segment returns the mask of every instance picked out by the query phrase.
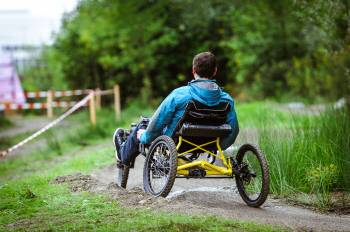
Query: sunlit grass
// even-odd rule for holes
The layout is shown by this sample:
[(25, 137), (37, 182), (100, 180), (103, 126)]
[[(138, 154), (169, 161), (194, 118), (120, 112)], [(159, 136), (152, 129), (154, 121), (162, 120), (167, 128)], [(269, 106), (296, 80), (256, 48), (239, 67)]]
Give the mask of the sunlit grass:
[(342, 110), (330, 110), (317, 117), (313, 117), (302, 121), (293, 120), (291, 130), (270, 130), (267, 128), (260, 130), (260, 145), (265, 153), (269, 162), (271, 181), (271, 189), (273, 193), (285, 195), (299, 191), (318, 194), (321, 206), (325, 206), (330, 191), (350, 191), (350, 172), (348, 171), (350, 167), (350, 123), (346, 109)]
[(268, 102), (260, 102), (242, 103), (236, 102), (236, 111), (239, 124), (241, 129), (250, 128), (264, 128), (268, 127), (273, 128), (290, 128), (293, 124), (293, 120), (302, 121), (307, 120), (307, 116), (303, 115), (295, 115), (290, 112), (282, 110), (278, 108), (276, 103)]
[(41, 151), (33, 151), (29, 154), (12, 158), (0, 163), (1, 184), (0, 189), (0, 230), (29, 230), (34, 231), (38, 230), (71, 231), (172, 231), (280, 231), (281, 228), (246, 222), (241, 222), (214, 217), (192, 216), (155, 212), (149, 210), (133, 209), (120, 206), (118, 202), (105, 196), (91, 194), (86, 192), (72, 194), (66, 185), (55, 185), (49, 183), (57, 176), (66, 175), (78, 172), (89, 173), (93, 170), (114, 163), (114, 152), (111, 140), (115, 127), (128, 127), (130, 122), (137, 121), (140, 113), (150, 114), (148, 109), (130, 108), (123, 112), (123, 122), (115, 123), (113, 110), (104, 110), (98, 113), (98, 127), (91, 127), (88, 123), (88, 117), (85, 113), (77, 114), (70, 123), (80, 123), (79, 130), (73, 128), (65, 128), (66, 136), (54, 138), (55, 142)]

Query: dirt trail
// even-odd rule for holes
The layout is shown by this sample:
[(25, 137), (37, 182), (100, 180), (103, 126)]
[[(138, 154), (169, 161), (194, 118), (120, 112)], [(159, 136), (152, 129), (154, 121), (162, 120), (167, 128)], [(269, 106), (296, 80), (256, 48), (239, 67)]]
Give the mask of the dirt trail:
[(213, 215), (220, 216), (231, 219), (235, 219), (265, 223), (287, 227), (293, 230), (322, 231), (350, 231), (350, 215), (323, 214), (299, 207), (290, 206), (275, 199), (270, 199), (260, 208), (252, 208), (247, 206), (241, 199), (236, 190), (234, 181), (229, 179), (176, 179), (173, 189), (167, 198), (155, 198), (142, 192), (142, 174), (144, 158), (140, 156), (136, 162), (135, 168), (131, 170), (127, 190), (122, 189), (115, 185), (114, 181), (116, 173), (116, 169), (115, 165), (108, 166), (102, 169), (94, 171), (91, 175), (86, 175), (78, 174), (56, 178), (52, 183), (69, 183), (72, 191), (88, 191), (100, 194), (106, 194), (128, 207), (154, 209), (169, 212), (175, 212), (188, 215)]
[[(14, 116), (16, 117), (11, 118), (11, 122), (15, 125), (13, 127), (0, 131), (0, 140), (8, 138), (15, 136), (23, 135), (23, 134), (27, 133), (31, 134), (42, 128), (55, 119), (49, 119), (45, 117), (40, 117), (26, 118), (18, 116)], [(53, 129), (51, 129), (38, 137), (24, 146), (12, 152), (7, 158), (14, 158), (18, 155), (24, 155), (29, 154), (33, 151), (43, 149), (47, 146), (47, 138), (49, 135), (51, 139), (56, 139), (58, 142), (60, 138), (64, 136), (65, 132), (62, 132), (62, 128), (66, 128), (72, 124), (67, 120), (62, 122)]]
[(0, 138), (16, 136), (17, 135), (37, 130), (43, 127), (49, 123), (52, 120), (47, 118), (41, 117), (25, 118), (17, 116), (15, 116), (11, 118), (11, 122), (13, 123), (13, 127), (6, 129), (0, 131)]

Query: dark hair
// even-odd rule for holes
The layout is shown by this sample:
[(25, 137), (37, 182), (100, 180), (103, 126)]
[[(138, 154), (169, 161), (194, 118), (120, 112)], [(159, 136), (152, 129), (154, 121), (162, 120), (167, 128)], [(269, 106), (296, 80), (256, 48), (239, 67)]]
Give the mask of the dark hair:
[(214, 74), (216, 67), (216, 59), (214, 55), (210, 52), (204, 52), (196, 55), (193, 60), (193, 66), (194, 70), (200, 77), (207, 78), (212, 78)]

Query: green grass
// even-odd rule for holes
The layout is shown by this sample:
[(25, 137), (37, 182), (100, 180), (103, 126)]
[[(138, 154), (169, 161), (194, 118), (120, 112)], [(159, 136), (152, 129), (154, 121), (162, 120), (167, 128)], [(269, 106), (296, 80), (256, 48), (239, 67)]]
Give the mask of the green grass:
[(331, 203), (330, 192), (337, 191), (350, 191), (350, 127), (349, 114), (346, 109), (341, 110), (330, 110), (316, 117), (311, 117), (306, 120), (299, 121), (294, 118), (290, 130), (272, 130), (268, 128), (260, 130), (260, 145), (265, 153), (269, 162), (271, 181), (271, 189), (273, 193), (285, 195), (298, 192), (312, 193), (318, 195), (316, 205), (321, 208), (331, 207)]
[(31, 135), (34, 132), (25, 132), (20, 134), (8, 137), (4, 137), (0, 138), (0, 150), (6, 149), (16, 144), (27, 137)]
[(44, 171), (38, 171), (22, 179), (13, 180), (1, 185), (0, 190), (1, 197), (0, 202), (0, 223), (3, 231), (13, 227), (7, 225), (17, 222), (15, 230), (73, 230), (84, 231), (89, 230), (110, 231), (128, 231), (132, 230), (141, 231), (275, 231), (279, 230), (271, 227), (245, 222), (238, 222), (226, 220), (214, 217), (190, 217), (177, 214), (157, 213), (147, 210), (138, 210), (121, 207), (117, 201), (111, 200), (104, 196), (96, 195), (85, 192), (75, 194), (71, 194), (67, 187), (63, 185), (53, 185), (48, 183), (56, 176), (69, 174), (77, 171), (88, 172), (97, 167), (107, 165), (112, 158), (110, 148), (106, 148), (82, 157), (82, 156), (73, 157)]
[[(71, 127), (61, 129), (57, 128), (40, 138), (46, 142), (47, 147), (23, 156), (10, 158), (0, 164), (0, 230), (72, 230), (87, 231), (91, 230), (108, 231), (128, 231), (132, 230), (143, 231), (261, 231), (282, 230), (274, 227), (245, 222), (240, 222), (214, 217), (193, 217), (176, 214), (156, 213), (150, 210), (132, 209), (120, 206), (118, 202), (105, 197), (84, 192), (72, 194), (66, 185), (55, 185), (48, 183), (57, 176), (79, 172), (88, 173), (97, 168), (113, 163), (113, 149), (111, 137), (116, 127), (129, 127), (130, 122), (136, 122), (141, 114), (148, 116), (152, 115), (153, 109), (134, 104), (122, 113), (122, 121), (116, 124), (113, 109), (103, 109), (97, 113), (97, 127), (90, 126), (87, 112), (78, 113), (69, 119)], [(300, 192), (317, 194), (317, 207), (330, 207), (329, 193), (333, 191), (349, 191), (350, 145), (350, 125), (347, 111), (330, 111), (320, 116), (300, 116), (276, 109), (272, 103), (253, 103), (237, 105), (237, 112), (241, 128), (259, 128), (260, 145), (268, 160), (270, 169), (272, 193), (285, 196)], [(56, 135), (56, 130), (62, 130), (63, 136)]]
[(12, 124), (10, 120), (1, 115), (0, 116), (0, 131), (4, 129), (8, 128), (12, 126)]
[(39, 230), (70, 231), (183, 231), (281, 231), (281, 228), (247, 222), (241, 222), (214, 217), (191, 216), (169, 213), (161, 213), (143, 209), (133, 209), (123, 207), (116, 201), (104, 196), (83, 192), (72, 194), (66, 185), (55, 185), (50, 183), (55, 177), (79, 172), (88, 173), (95, 169), (112, 163), (114, 154), (111, 137), (116, 127), (129, 127), (129, 123), (138, 119), (140, 112), (148, 116), (153, 111), (133, 106), (123, 112), (123, 121), (115, 123), (113, 111), (107, 109), (99, 112), (97, 117), (98, 123), (96, 127), (90, 127), (88, 120), (88, 115), (84, 112), (77, 114), (71, 119), (70, 123), (80, 125), (62, 129), (65, 137), (55, 136), (54, 131), (42, 137), (51, 138), (47, 140), (47, 148), (18, 157), (10, 158), (0, 163), (0, 231), (7, 231), (11, 230), (18, 231), (28, 230), (33, 231)]
[[(35, 140), (40, 140), (46, 143), (46, 148), (42, 149), (37, 149), (36, 152), (30, 155), (25, 155), (20, 158), (9, 158), (4, 165), (0, 162), (0, 180), (12, 175), (20, 176), (26, 174), (30, 170), (40, 170), (50, 161), (65, 153), (74, 152), (87, 146), (104, 142), (106, 138), (110, 143), (110, 147), (112, 150), (112, 135), (117, 127), (129, 128), (131, 122), (135, 122), (139, 120), (140, 113), (144, 115), (151, 115), (152, 110), (148, 108), (141, 108), (139, 105), (135, 104), (122, 112), (122, 119), (120, 122), (116, 123), (114, 112), (112, 109), (103, 109), (97, 112), (97, 125), (94, 127), (90, 124), (88, 112), (82, 112), (74, 115), (69, 118), (69, 127), (67, 128), (56, 127), (51, 129), (40, 136)], [(9, 138), (2, 139), (0, 143), (0, 148), (2, 149), (10, 147), (29, 135), (31, 133), (25, 133)]]
[(307, 204), (323, 210), (334, 210), (338, 203), (336, 198), (332, 199), (332, 192), (350, 192), (350, 148), (350, 126), (349, 113), (346, 109), (340, 110), (329, 110), (319, 115), (307, 116), (308, 115), (297, 114), (280, 109), (276, 103), (270, 102), (254, 102), (242, 104), (236, 103), (236, 110), (241, 130), (249, 128), (256, 128), (259, 135), (259, 144), (268, 159), (271, 180), (270, 185), (272, 193), (278, 195), (290, 198), (303, 204), (307, 201), (299, 201), (300, 196), (309, 196)]
[(236, 110), (237, 116), (239, 123), (240, 128), (244, 129), (247, 128), (264, 128), (269, 127), (277, 129), (280, 128), (289, 128), (293, 126), (293, 121), (297, 120), (302, 122), (308, 119), (305, 115), (294, 115), (287, 111), (279, 110), (277, 107), (276, 103), (268, 102), (257, 102), (245, 103), (241, 104), (236, 102)]

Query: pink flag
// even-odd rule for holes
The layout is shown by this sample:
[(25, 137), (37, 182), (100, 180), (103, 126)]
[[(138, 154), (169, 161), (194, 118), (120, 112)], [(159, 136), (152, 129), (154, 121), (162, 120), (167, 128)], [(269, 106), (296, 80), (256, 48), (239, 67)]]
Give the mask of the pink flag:
[(12, 103), (16, 103), (20, 104), (25, 102), (25, 99), (22, 87), (18, 76), (14, 66), (9, 57), (0, 57), (0, 103), (10, 102)]

